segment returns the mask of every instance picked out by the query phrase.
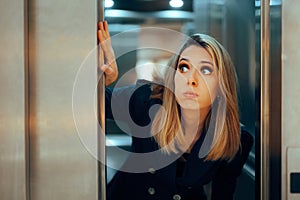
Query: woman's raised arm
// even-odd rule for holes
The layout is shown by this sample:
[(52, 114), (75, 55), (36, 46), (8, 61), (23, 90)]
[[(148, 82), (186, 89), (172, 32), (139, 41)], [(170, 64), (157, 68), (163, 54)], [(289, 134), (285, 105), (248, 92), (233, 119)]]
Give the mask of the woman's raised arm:
[(99, 66), (101, 71), (103, 71), (105, 75), (105, 84), (108, 85), (112, 83), (117, 79), (118, 75), (118, 68), (116, 63), (114, 51), (111, 44), (110, 36), (108, 28), (108, 25), (106, 21), (103, 21), (98, 23), (98, 34), (97, 34), (99, 42), (100, 47), (104, 54), (104, 65)]

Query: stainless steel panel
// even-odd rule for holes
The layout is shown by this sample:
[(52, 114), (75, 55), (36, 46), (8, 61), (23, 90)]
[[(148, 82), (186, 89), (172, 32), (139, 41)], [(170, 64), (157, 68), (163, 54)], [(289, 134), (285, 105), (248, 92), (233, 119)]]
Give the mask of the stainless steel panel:
[(17, 200), (26, 199), (27, 190), (26, 183), (26, 129), (25, 83), (26, 57), (25, 45), (26, 41), (26, 5), (26, 1), (20, 0), (15, 1), (5, 0), (1, 0), (0, 5), (0, 25), (1, 29), (0, 46), (0, 131), (0, 200)]
[(290, 190), (291, 187), (290, 182), (290, 174), (293, 173), (300, 173), (300, 161), (299, 163), (300, 157), (300, 148), (288, 148), (287, 151), (287, 172), (286, 170), (287, 176), (286, 175), (287, 181), (287, 185), (286, 183), (287, 190), (286, 197), (281, 198), (283, 199), (294, 200), (300, 199), (300, 194), (298, 193), (291, 193)]
[[(29, 41), (30, 91), (29, 96), (30, 102), (30, 186), (31, 200), (46, 200), (55, 199), (67, 200), (98, 199), (98, 161), (91, 152), (97, 149), (97, 118), (93, 115), (78, 115), (81, 124), (89, 125), (86, 131), (77, 131), (73, 117), (72, 100), (73, 87), (76, 81), (76, 76), (80, 69), (92, 66), (94, 76), (90, 76), (86, 83), (82, 85), (83, 89), (82, 96), (86, 95), (86, 91), (95, 91), (97, 83), (97, 57), (90, 52), (96, 52), (97, 14), (97, 1), (65, 0), (58, 1), (38, 0), (31, 0), (29, 4)], [(97, 109), (97, 103), (96, 99), (82, 99), (81, 106), (91, 105)], [(90, 143), (86, 144), (86, 138)], [(88, 62), (83, 61), (88, 58)]]
[(282, 0), (282, 134), (282, 158), (281, 162), (282, 166), (282, 199), (300, 199), (299, 196), (290, 195), (288, 172), (293, 168), (299, 172), (299, 162), (300, 135), (299, 133), (300, 127), (299, 118), (300, 108), (299, 104), (300, 100), (300, 87), (299, 83), (300, 71), (299, 65), (300, 61), (300, 53), (299, 48), (300, 40), (299, 36), (300, 32), (300, 24), (299, 17), (300, 1), (296, 0)]

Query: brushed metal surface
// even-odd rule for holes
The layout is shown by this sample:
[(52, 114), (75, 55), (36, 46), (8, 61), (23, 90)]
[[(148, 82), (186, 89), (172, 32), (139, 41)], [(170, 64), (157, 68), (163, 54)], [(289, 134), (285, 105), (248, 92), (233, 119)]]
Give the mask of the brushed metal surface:
[[(29, 74), (30, 122), (30, 186), (31, 200), (42, 200), (58, 199), (65, 200), (98, 199), (98, 161), (91, 153), (89, 147), (81, 138), (88, 138), (93, 149), (97, 146), (97, 119), (92, 115), (80, 115), (80, 122), (89, 126), (85, 132), (77, 132), (73, 117), (72, 100), (73, 88), (77, 73), (87, 57), (96, 47), (97, 1), (64, 0), (60, 1), (34, 0), (29, 2), (29, 62), (30, 70)], [(94, 73), (83, 87), (88, 91), (97, 85), (97, 58), (92, 56), (86, 65), (94, 65)], [(97, 102), (90, 99), (84, 99), (81, 105), (93, 104), (97, 106)]]
[(0, 46), (0, 181), (0, 199), (3, 200), (26, 199), (27, 192), (26, 181), (27, 170), (26, 163), (26, 116), (25, 85), (26, 55), (25, 47), (26, 39), (26, 1), (20, 0), (15, 1), (3, 0), (0, 3), (0, 25), (1, 29)]
[(300, 69), (298, 64), (300, 61), (300, 57), (299, 44), (300, 40), (299, 36), (300, 32), (300, 24), (299, 17), (300, 1), (294, 0), (282, 0), (282, 158), (281, 162), (282, 166), (282, 199), (300, 199), (299, 194), (290, 194), (289, 171), (300, 172), (299, 161), (300, 136), (299, 132), (300, 128), (299, 118), (300, 108), (300, 84), (299, 86)]

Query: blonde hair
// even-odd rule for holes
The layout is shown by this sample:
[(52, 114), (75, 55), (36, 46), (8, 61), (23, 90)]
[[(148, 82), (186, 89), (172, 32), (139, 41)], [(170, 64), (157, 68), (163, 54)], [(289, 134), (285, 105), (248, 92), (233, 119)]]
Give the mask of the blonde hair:
[(181, 149), (181, 147), (186, 145), (184, 134), (181, 126), (180, 113), (174, 93), (174, 77), (179, 58), (184, 49), (192, 45), (197, 45), (204, 48), (211, 56), (215, 66), (218, 68), (217, 73), (219, 83), (218, 92), (218, 98), (215, 99), (212, 106), (213, 107), (207, 116), (203, 127), (207, 132), (209, 128), (212, 128), (213, 138), (211, 147), (205, 160), (215, 160), (222, 159), (229, 160), (233, 159), (239, 148), (240, 144), (240, 128), (236, 87), (237, 81), (235, 69), (230, 57), (227, 51), (220, 43), (210, 36), (202, 34), (195, 34), (190, 37), (183, 45), (178, 54), (174, 55), (170, 60), (169, 65), (174, 70), (167, 70), (162, 85), (154, 85), (153, 88), (152, 98), (161, 98), (163, 102), (162, 106), (157, 113), (153, 121), (151, 132), (159, 146), (167, 153), (178, 153), (178, 148)]

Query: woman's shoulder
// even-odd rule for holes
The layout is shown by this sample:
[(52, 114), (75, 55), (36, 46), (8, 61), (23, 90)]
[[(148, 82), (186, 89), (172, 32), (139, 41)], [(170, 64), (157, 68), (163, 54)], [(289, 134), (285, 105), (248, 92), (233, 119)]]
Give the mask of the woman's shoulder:
[[(152, 82), (147, 80), (138, 80), (136, 83), (135, 88), (131, 97), (130, 96), (129, 108), (132, 119), (139, 125), (145, 125), (149, 124), (151, 120), (149, 116), (149, 111), (151, 107), (155, 104), (161, 104), (161, 99), (151, 98), (152, 92), (152, 86), (156, 84)], [(158, 109), (156, 109), (152, 111), (156, 111)]]
[(152, 85), (155, 83), (149, 80), (143, 79), (137, 79), (136, 84), (137, 88), (138, 87), (145, 85)]
[(133, 93), (131, 97), (131, 103), (135, 105), (134, 106), (141, 104), (142, 106), (146, 104), (150, 105), (150, 106), (154, 104), (161, 104), (161, 100), (158, 98), (153, 97), (153, 86), (154, 88), (157, 84), (148, 80), (140, 79), (141, 80), (137, 80)]
[(148, 91), (149, 94), (150, 90), (152, 94), (153, 88), (154, 87), (158, 85), (158, 84), (149, 80), (143, 79), (138, 79), (136, 82), (135, 87), (135, 91), (146, 92)]
[(152, 93), (152, 87), (153, 83), (147, 80), (142, 79), (138, 79), (136, 83), (131, 98), (132, 103), (137, 104), (141, 102), (145, 102), (145, 101), (149, 100)]

